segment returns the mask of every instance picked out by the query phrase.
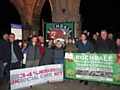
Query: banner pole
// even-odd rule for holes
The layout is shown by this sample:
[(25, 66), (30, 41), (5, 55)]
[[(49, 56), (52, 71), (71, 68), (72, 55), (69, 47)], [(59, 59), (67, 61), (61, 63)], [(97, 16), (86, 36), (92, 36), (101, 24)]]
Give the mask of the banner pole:
[(76, 22), (74, 22), (74, 38), (76, 38)]
[(44, 38), (44, 19), (42, 19), (42, 34)]

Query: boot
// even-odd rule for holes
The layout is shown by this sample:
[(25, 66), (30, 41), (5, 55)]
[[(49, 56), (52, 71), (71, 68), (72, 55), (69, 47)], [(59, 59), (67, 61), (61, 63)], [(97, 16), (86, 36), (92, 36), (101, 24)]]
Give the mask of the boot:
[(79, 80), (79, 83), (83, 83), (84, 80)]
[(88, 85), (88, 81), (86, 81), (85, 80), (84, 85)]

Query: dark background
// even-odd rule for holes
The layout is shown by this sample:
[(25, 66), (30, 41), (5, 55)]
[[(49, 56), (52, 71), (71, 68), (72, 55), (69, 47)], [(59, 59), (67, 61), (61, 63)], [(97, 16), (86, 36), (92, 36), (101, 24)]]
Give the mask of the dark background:
[[(120, 32), (120, 13), (119, 15), (120, 7), (120, 0), (81, 0), (80, 9), (80, 13), (82, 16), (82, 30), (84, 30), (86, 29), (92, 33), (98, 32), (102, 29), (107, 29), (108, 32), (112, 32), (112, 33), (116, 34)], [(16, 9), (9, 1), (10, 0), (1, 0), (0, 3), (0, 33), (3, 31), (6, 31), (10, 33), (10, 24), (12, 23), (17, 24), (21, 24), (20, 17)], [(51, 17), (51, 12), (50, 5), (48, 1), (49, 0), (46, 0), (46, 1), (43, 7), (42, 14), (40, 16), (40, 26), (41, 28), (41, 24), (43, 18), (45, 22), (52, 22)]]

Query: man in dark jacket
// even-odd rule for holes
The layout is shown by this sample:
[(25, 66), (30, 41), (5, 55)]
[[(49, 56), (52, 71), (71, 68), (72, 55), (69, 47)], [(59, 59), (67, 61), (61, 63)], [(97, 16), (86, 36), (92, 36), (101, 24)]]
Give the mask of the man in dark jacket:
[[(9, 57), (6, 59), (10, 59), (8, 63), (9, 73), (9, 81), (10, 81), (10, 70), (19, 69), (21, 67), (22, 67), (23, 54), (21, 48), (20, 50), (19, 41), (15, 40), (15, 34), (11, 33), (10, 35), (9, 33), (9, 38), (8, 51), (5, 53), (7, 53), (7, 57)], [(10, 82), (7, 82), (9, 83), (8, 89), (10, 89)]]
[(41, 59), (40, 64), (40, 65), (44, 65), (53, 64), (53, 55), (54, 47), (53, 40), (51, 38), (48, 42), (48, 44), (47, 42), (44, 46), (44, 53)]
[(116, 53), (117, 51), (116, 47), (115, 42), (114, 42), (111, 40), (107, 38), (107, 34), (106, 30), (102, 30), (101, 33), (101, 39), (98, 39), (98, 40), (95, 45), (94, 51), (97, 53), (109, 53), (107, 54), (112, 53)]
[(10, 51), (8, 52), (10, 56), (11, 54), (11, 59), (9, 63), (10, 63), (9, 68), (11, 70), (15, 69), (19, 69), (20, 68), (22, 64), (23, 56), (22, 50), (21, 50), (19, 45), (19, 41), (15, 40), (15, 36), (12, 32), (9, 36), (9, 43), (10, 41), (9, 45)]
[(6, 69), (7, 76), (6, 80), (8, 81), (8, 75), (9, 75), (7, 71), (7, 68), (9, 60), (10, 60), (9, 55), (7, 55), (8, 49), (8, 33), (6, 32), (2, 32), (3, 39), (0, 40), (0, 83), (2, 83), (3, 79), (3, 77), (5, 69)]
[[(107, 32), (104, 28), (102, 31), (101, 29), (101, 38), (97, 40), (97, 42), (95, 44), (95, 48), (94, 49), (95, 53), (101, 53), (105, 54), (106, 52), (106, 54), (113, 53), (117, 53), (117, 49), (115, 44), (116, 43), (111, 40), (107, 38)], [(111, 84), (107, 84), (108, 88), (110, 85)], [(100, 85), (100, 83), (97, 83), (97, 85)]]
[(0, 83), (4, 82), (3, 81), (3, 77), (5, 68), (6, 67), (8, 63), (8, 59), (6, 59), (7, 55), (6, 53), (7, 49), (6, 51), (7, 46), (5, 42), (2, 40), (0, 40)]
[[(93, 46), (89, 40), (87, 40), (87, 38), (86, 34), (82, 33), (81, 36), (81, 40), (77, 41), (76, 44), (78, 48), (78, 53), (84, 53), (88, 54), (93, 52), (94, 50)], [(88, 85), (88, 81), (79, 80), (81, 81), (78, 82), (82, 83), (83, 81), (85, 85)]]
[(87, 53), (88, 54), (93, 52), (94, 50), (92, 43), (88, 40), (87, 41), (87, 37), (86, 34), (82, 33), (81, 36), (81, 40), (80, 40), (74, 43), (77, 45), (78, 49), (78, 53)]

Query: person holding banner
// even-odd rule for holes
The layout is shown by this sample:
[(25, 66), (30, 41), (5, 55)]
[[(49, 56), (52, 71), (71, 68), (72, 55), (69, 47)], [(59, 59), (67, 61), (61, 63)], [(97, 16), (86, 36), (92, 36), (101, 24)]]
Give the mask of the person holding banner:
[[(8, 48), (9, 46), (9, 51), (5, 53), (8, 53), (8, 55), (6, 56), (10, 57), (9, 60), (10, 58), (9, 62), (8, 67), (9, 65), (9, 74), (10, 72), (10, 70), (18, 69), (22, 67), (23, 54), (19, 45), (19, 41), (17, 40), (15, 40), (15, 35), (16, 34), (13, 33), (9, 34), (9, 44)], [(9, 87), (8, 87), (10, 90), (10, 84), (9, 82)], [(10, 79), (10, 74), (9, 75), (9, 81)], [(9, 56), (9, 55), (10, 55), (11, 56)]]
[(21, 68), (22, 64), (23, 56), (23, 54), (19, 45), (19, 41), (17, 40), (15, 40), (15, 34), (11, 33), (9, 36), (10, 47), (10, 51), (9, 55), (11, 55), (10, 69), (10, 70), (17, 69)]
[[(94, 52), (97, 53), (108, 54), (113, 53), (117, 53), (117, 49), (114, 41), (107, 38), (107, 31), (104, 29), (101, 30), (101, 35), (100, 40), (99, 38), (95, 44)], [(99, 86), (100, 84), (100, 82), (96, 84)], [(107, 84), (108, 88), (110, 85), (111, 84)]]
[(76, 53), (77, 52), (77, 48), (75, 44), (73, 42), (72, 38), (68, 38), (68, 44), (66, 45), (65, 52), (70, 53)]
[[(78, 48), (78, 53), (87, 53), (85, 54), (93, 53), (94, 49), (92, 44), (88, 39), (87, 41), (87, 37), (86, 34), (82, 33), (80, 38), (82, 39), (78, 41), (74, 44), (76, 44)], [(78, 81), (81, 83), (84, 82), (85, 85), (89, 84), (88, 83), (88, 81), (83, 82), (85, 81), (83, 80)]]
[(57, 40), (55, 45), (54, 52), (54, 63), (57, 64), (64, 64), (64, 48), (60, 40)]
[(117, 38), (116, 41), (117, 49), (119, 53), (120, 51), (120, 38)]
[(26, 54), (26, 67), (34, 67), (39, 65), (40, 55), (40, 51), (39, 47), (37, 43), (37, 37), (35, 36), (33, 36), (31, 41), (32, 41), (30, 45), (27, 47)]
[[(57, 40), (55, 44), (54, 51), (54, 57), (53, 55), (54, 59), (54, 64), (63, 64), (64, 67), (64, 48), (65, 48), (60, 40)], [(64, 75), (64, 80), (66, 80), (65, 76)]]
[[(71, 54), (72, 53), (76, 53), (77, 52), (77, 48), (75, 44), (73, 43), (73, 39), (72, 38), (68, 38), (68, 43), (66, 45), (65, 49), (65, 53)], [(74, 80), (70, 79), (71, 82)]]

